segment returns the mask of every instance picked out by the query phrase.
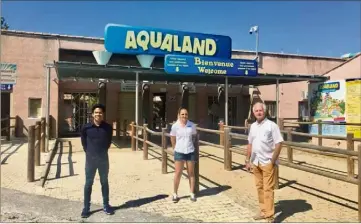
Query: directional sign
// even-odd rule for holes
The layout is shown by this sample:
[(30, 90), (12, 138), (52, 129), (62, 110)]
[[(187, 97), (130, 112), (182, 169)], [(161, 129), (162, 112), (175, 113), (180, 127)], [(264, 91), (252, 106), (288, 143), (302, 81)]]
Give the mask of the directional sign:
[(17, 76), (16, 74), (17, 66), (16, 64), (6, 63), (2, 63), (0, 64), (1, 74), (1, 83), (4, 84), (16, 84), (16, 80)]
[(11, 91), (13, 89), (13, 85), (11, 84), (1, 84), (1, 91)]
[(230, 76), (257, 76), (258, 70), (257, 61), (253, 60), (241, 59), (227, 59), (207, 57), (203, 57), (182, 55), (166, 55), (164, 65), (165, 72), (169, 74), (200, 75), (207, 75)]

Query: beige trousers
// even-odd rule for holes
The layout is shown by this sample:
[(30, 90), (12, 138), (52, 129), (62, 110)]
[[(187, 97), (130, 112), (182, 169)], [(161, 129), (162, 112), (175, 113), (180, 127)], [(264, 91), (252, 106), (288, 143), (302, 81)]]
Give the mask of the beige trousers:
[(268, 164), (263, 166), (260, 164), (257, 166), (253, 166), (253, 172), (255, 177), (256, 187), (257, 187), (259, 203), (262, 215), (267, 218), (273, 216), (275, 212), (274, 205), (274, 192), (275, 180), (274, 176), (275, 172), (275, 167), (276, 166), (271, 163)]

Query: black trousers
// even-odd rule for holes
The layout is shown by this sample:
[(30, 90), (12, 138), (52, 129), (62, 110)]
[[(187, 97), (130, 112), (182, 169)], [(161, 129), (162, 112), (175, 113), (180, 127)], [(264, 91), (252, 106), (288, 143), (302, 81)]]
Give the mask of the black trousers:
[(92, 188), (96, 172), (98, 170), (99, 175), (100, 179), (102, 195), (103, 199), (103, 205), (108, 207), (109, 203), (109, 186), (108, 182), (109, 164), (108, 158), (104, 159), (95, 159), (97, 160), (87, 158), (86, 161), (85, 169), (86, 179), (84, 189), (84, 208), (89, 210), (90, 207)]

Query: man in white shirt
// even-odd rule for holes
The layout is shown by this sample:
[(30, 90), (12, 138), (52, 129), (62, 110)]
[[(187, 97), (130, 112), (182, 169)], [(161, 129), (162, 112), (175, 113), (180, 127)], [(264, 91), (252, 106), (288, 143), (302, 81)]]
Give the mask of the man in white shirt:
[(265, 118), (266, 105), (262, 103), (256, 103), (253, 107), (253, 113), (256, 118), (256, 122), (253, 123), (250, 128), (250, 132), (248, 136), (247, 156), (245, 161), (247, 170), (250, 170), (252, 162), (258, 195), (260, 208), (261, 212), (253, 218), (256, 220), (268, 219), (269, 223), (274, 221), (274, 215), (275, 211), (274, 206), (274, 202), (275, 168), (278, 164), (278, 158), (281, 150), (283, 139), (279, 127), (273, 122)]

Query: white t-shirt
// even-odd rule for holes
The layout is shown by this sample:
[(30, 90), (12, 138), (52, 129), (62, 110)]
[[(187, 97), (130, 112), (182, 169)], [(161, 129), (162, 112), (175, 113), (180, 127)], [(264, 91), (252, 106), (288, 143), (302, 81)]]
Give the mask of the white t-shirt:
[[(255, 122), (250, 126), (250, 132), (248, 136), (248, 140), (249, 144), (252, 144), (252, 152), (250, 160), (256, 167), (260, 163), (261, 165), (265, 165), (271, 162), (276, 143), (277, 144), (283, 142), (283, 138), (281, 134), (280, 130), (277, 124), (265, 118), (261, 123)], [(278, 159), (275, 163), (278, 164)]]
[(192, 136), (196, 134), (196, 128), (193, 122), (189, 121), (187, 121), (186, 125), (183, 127), (181, 126), (179, 121), (177, 121), (177, 122), (173, 124), (170, 133), (171, 136), (175, 136), (176, 138), (176, 142), (175, 149), (174, 149), (176, 152), (186, 154), (194, 152), (194, 145), (193, 143)]

